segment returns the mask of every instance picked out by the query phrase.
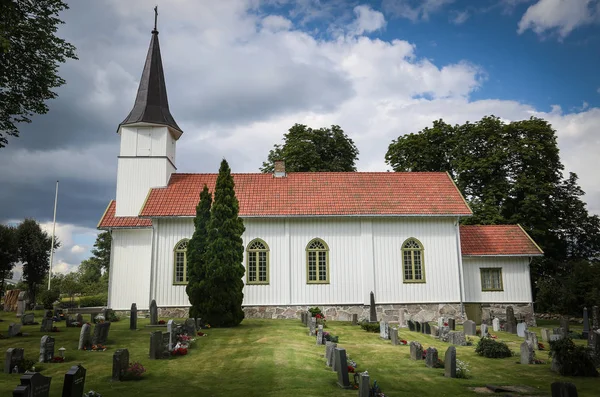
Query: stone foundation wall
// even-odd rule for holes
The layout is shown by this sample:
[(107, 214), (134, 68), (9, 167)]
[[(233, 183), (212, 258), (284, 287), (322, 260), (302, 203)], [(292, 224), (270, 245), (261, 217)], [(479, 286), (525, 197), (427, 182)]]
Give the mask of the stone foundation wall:
[(527, 303), (511, 303), (507, 304), (481, 304), (482, 308), (482, 319), (489, 320), (497, 316), (503, 324), (506, 320), (506, 309), (508, 306), (512, 306), (517, 321), (524, 320), (528, 326), (536, 326), (535, 318), (532, 305)]

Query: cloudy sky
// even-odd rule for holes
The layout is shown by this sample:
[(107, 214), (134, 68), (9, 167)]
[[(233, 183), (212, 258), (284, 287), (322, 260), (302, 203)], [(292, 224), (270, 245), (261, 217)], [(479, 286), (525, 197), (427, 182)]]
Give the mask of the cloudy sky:
[[(316, 128), (339, 123), (360, 149), (359, 171), (385, 171), (384, 155), (390, 142), (402, 134), (416, 132), (440, 118), (451, 123), (474, 121), (491, 114), (510, 120), (526, 119), (534, 115), (549, 120), (556, 130), (565, 170), (578, 173), (590, 211), (600, 214), (600, 180), (597, 176), (600, 148), (600, 54), (600, 0), (380, 0), (369, 2), (346, 0), (233, 0), (205, 1), (181, 0), (158, 2), (160, 40), (171, 111), (184, 133), (177, 148), (178, 172), (217, 172), (221, 157), (228, 160), (234, 172), (256, 172), (272, 147), (296, 121)], [(55, 270), (65, 272), (76, 269), (81, 260), (87, 258), (97, 232), (95, 228), (109, 200), (115, 198), (117, 157), (119, 140), (116, 129), (132, 107), (150, 38), (155, 0), (71, 1), (58, 35), (76, 45), (79, 59), (63, 65), (59, 71), (68, 83), (58, 90), (59, 98), (49, 102), (50, 112), (21, 127), (21, 135), (0, 151), (0, 183), (0, 222), (16, 222), (31, 216), (51, 230), (55, 182), (60, 179), (57, 233), (64, 246), (55, 255)]]

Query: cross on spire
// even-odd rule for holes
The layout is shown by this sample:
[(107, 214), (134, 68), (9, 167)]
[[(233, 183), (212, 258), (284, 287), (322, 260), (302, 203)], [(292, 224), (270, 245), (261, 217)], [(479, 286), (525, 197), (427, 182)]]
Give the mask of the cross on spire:
[(158, 9), (157, 11), (158, 7), (159, 6), (155, 6), (154, 9), (155, 14), (154, 21), (154, 28), (152, 32), (154, 34), (158, 34), (157, 25)]

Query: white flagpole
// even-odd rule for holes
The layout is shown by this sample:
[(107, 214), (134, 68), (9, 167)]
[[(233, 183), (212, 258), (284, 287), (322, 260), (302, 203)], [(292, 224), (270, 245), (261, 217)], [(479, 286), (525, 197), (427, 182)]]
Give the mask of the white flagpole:
[(53, 261), (54, 246), (55, 236), (56, 214), (57, 205), (58, 189), (59, 182), (57, 179), (56, 186), (55, 198), (54, 209), (54, 213), (53, 226), (51, 242), (50, 264), (49, 275), (48, 286), (48, 290), (50, 290), (51, 286), (52, 267)]

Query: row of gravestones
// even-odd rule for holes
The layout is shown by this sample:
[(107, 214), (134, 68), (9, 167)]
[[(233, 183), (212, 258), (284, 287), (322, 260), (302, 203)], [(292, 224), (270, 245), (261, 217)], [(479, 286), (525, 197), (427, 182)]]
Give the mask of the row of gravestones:
[[(456, 350), (455, 346), (450, 346), (446, 351), (444, 358), (444, 376), (452, 378), (457, 378)], [(425, 350), (425, 365), (430, 368), (436, 368), (438, 361), (438, 352), (436, 348), (431, 347)], [(410, 344), (410, 359), (416, 361), (423, 360), (423, 347), (419, 342), (413, 341)]]
[[(13, 397), (50, 397), (50, 386), (52, 378), (44, 376), (37, 372), (27, 372), (20, 377), (20, 384), (13, 391)], [(64, 377), (62, 397), (81, 397), (84, 392), (86, 370), (82, 365), (77, 365), (71, 367)]]
[(149, 353), (150, 359), (160, 359), (169, 357), (170, 353), (175, 347), (180, 335), (194, 336), (200, 327), (200, 321), (194, 320), (193, 318), (189, 318), (182, 324), (175, 323), (172, 319), (167, 322), (167, 332), (157, 331), (152, 332), (150, 336), (150, 344)]
[(107, 343), (111, 322), (100, 322), (100, 323), (95, 324), (93, 334), (91, 330), (91, 325), (88, 323), (83, 324), (81, 328), (78, 347), (79, 350), (88, 350), (94, 345), (103, 345)]

